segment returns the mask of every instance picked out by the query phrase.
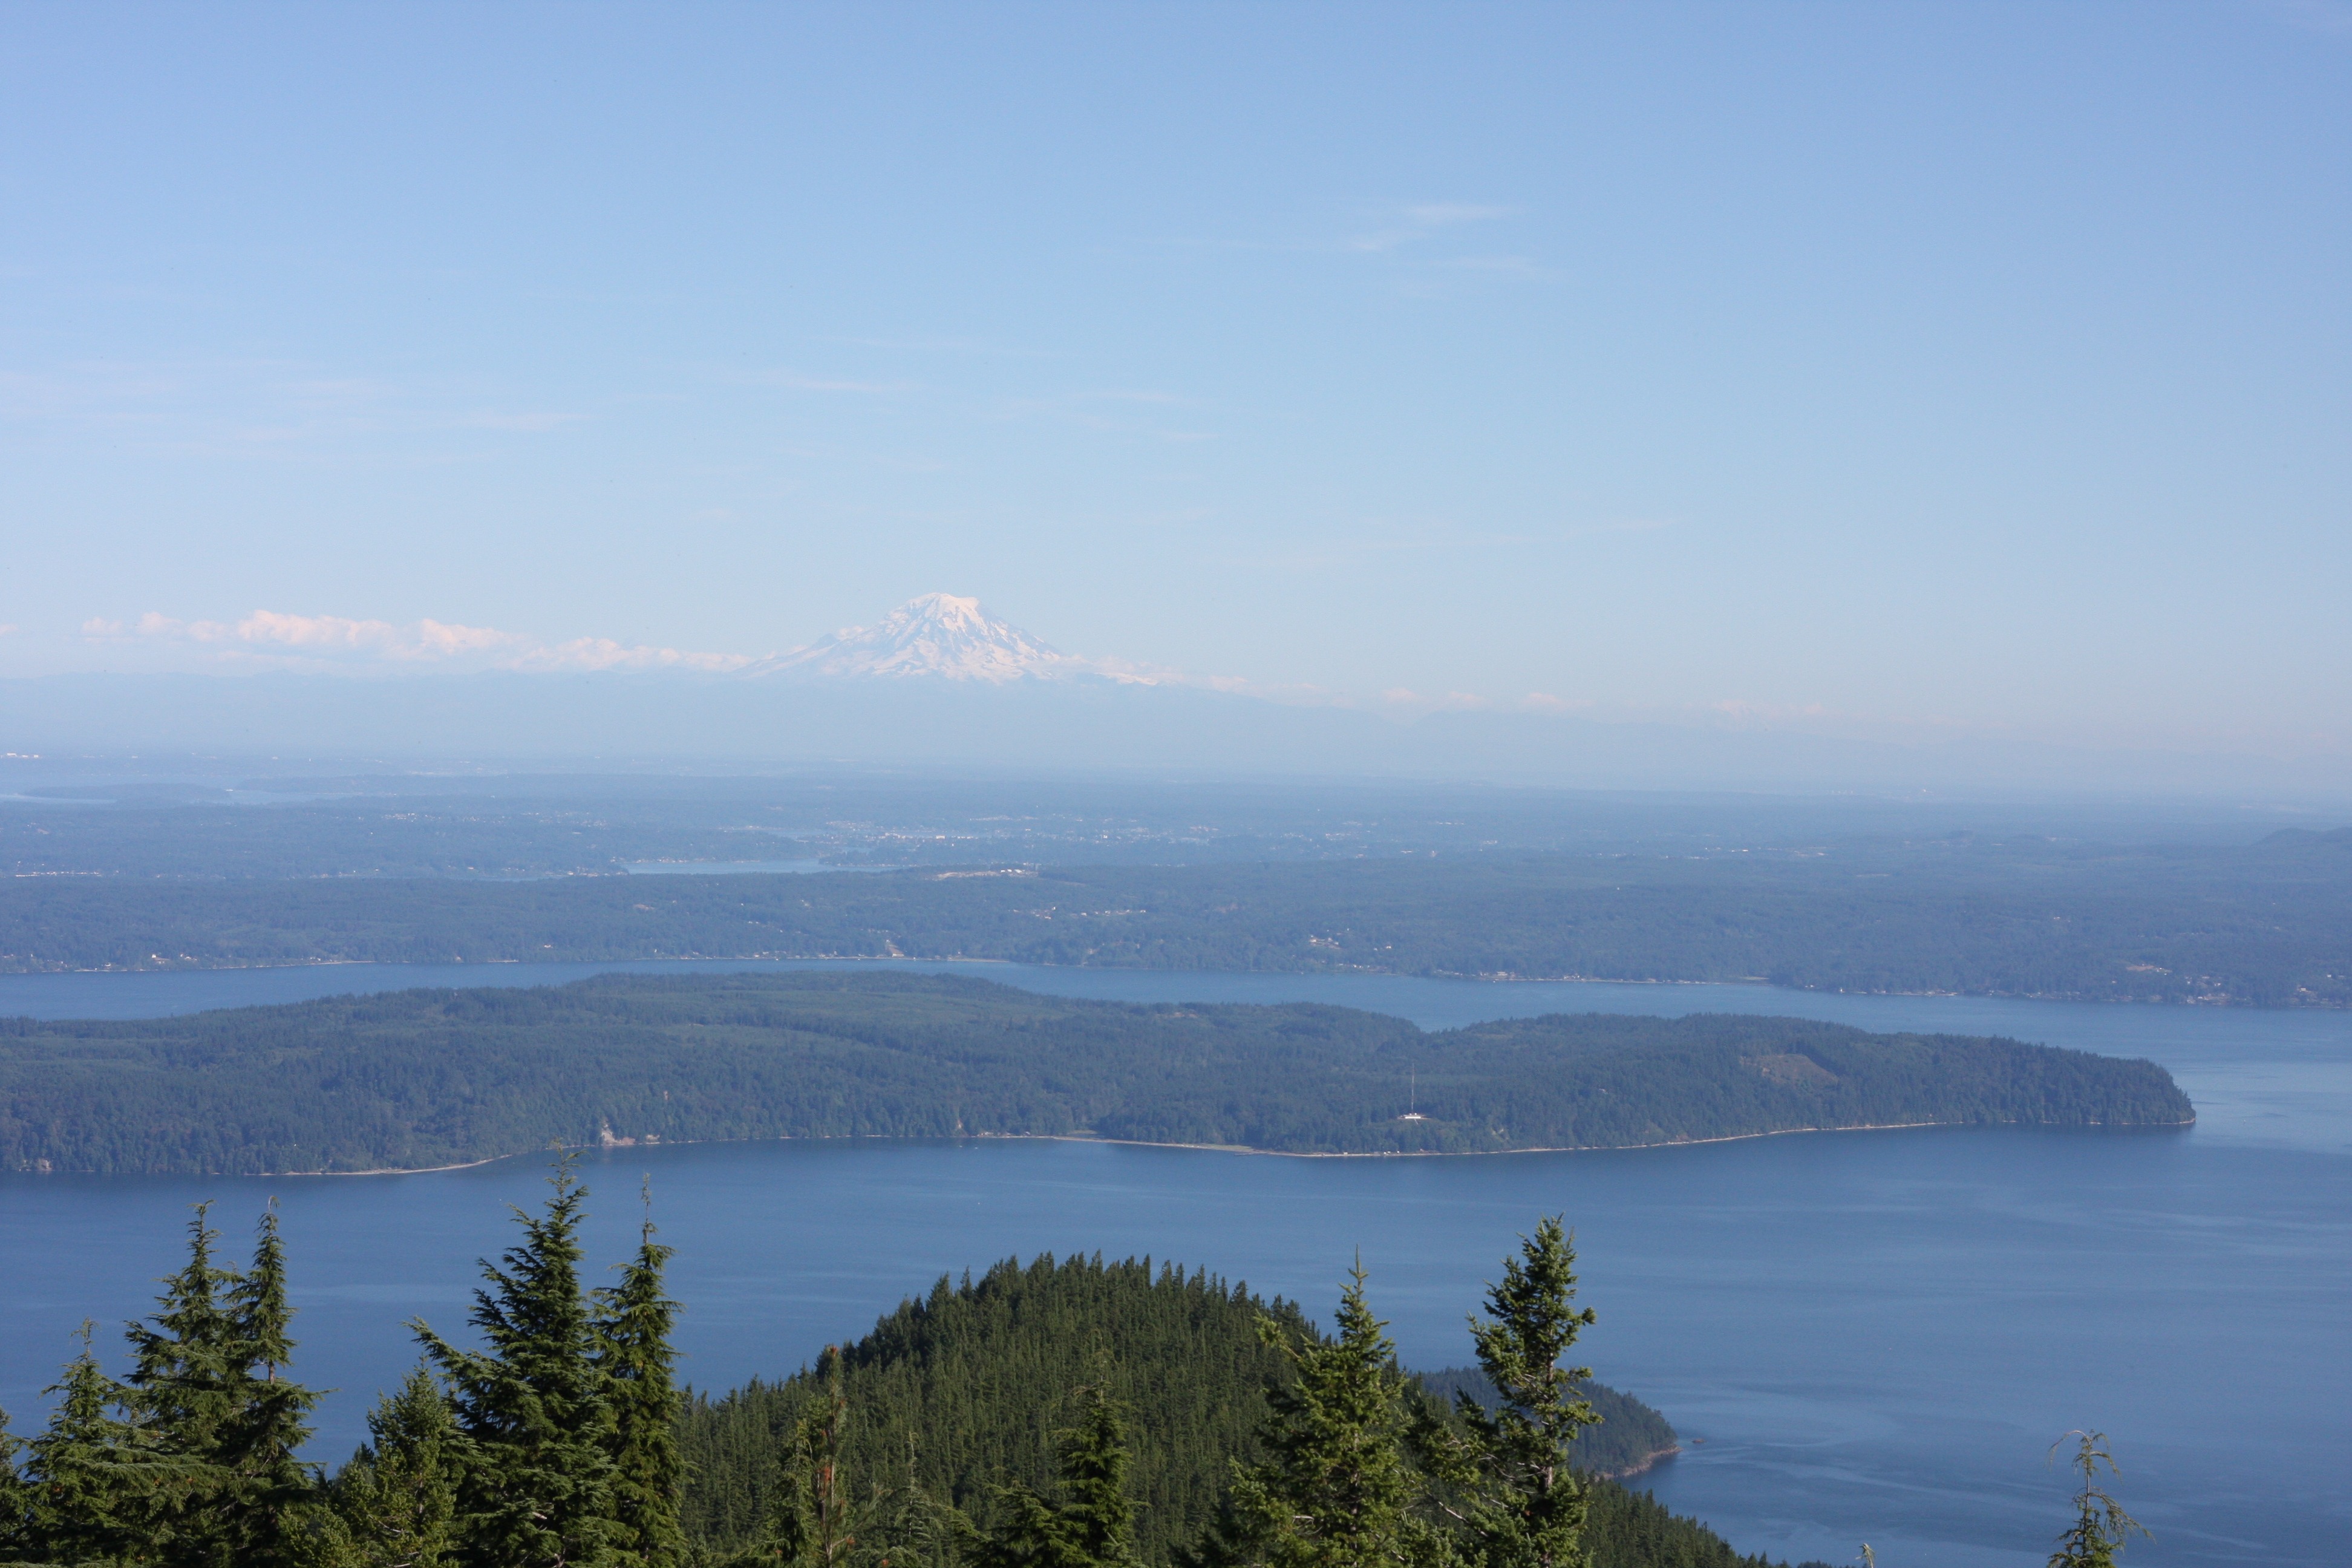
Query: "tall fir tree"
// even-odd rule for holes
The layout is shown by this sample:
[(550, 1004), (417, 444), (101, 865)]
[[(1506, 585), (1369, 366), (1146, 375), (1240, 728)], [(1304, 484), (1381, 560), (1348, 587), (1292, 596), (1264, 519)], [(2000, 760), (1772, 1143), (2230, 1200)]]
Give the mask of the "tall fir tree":
[(215, 1535), (222, 1550), (210, 1554), (209, 1568), (299, 1568), (315, 1556), (322, 1496), (316, 1472), (297, 1457), (311, 1434), (307, 1419), (320, 1394), (291, 1379), (289, 1365), (294, 1349), (285, 1256), (274, 1201), (260, 1218), (251, 1267), (231, 1283), (225, 1302), (231, 1327), (230, 1410), (209, 1460), (226, 1473), (224, 1518)]
[(525, 1239), (503, 1254), (503, 1268), (486, 1261), (469, 1321), (485, 1342), (483, 1351), (460, 1350), (418, 1321), (411, 1326), (452, 1393), (459, 1436), (459, 1562), (467, 1568), (602, 1568), (620, 1563), (623, 1529), (614, 1516), (614, 1417), (590, 1310), (580, 1281), (582, 1206), (587, 1194), (566, 1156), (550, 1181), (554, 1192), (541, 1215), (514, 1210)]
[(1439, 1480), (1439, 1510), (1456, 1529), (1460, 1554), (1477, 1568), (1580, 1568), (1586, 1560), (1582, 1541), (1589, 1503), (1584, 1483), (1570, 1464), (1570, 1447), (1583, 1428), (1599, 1421), (1589, 1402), (1575, 1392), (1591, 1369), (1559, 1364), (1595, 1313), (1575, 1308), (1575, 1251), (1559, 1215), (1542, 1220), (1517, 1257), (1506, 1258), (1504, 1279), (1487, 1289), (1486, 1319), (1472, 1318), (1470, 1327), (1480, 1366), (1499, 1397), (1491, 1412), (1465, 1393), (1459, 1393), (1452, 1427), (1430, 1415), (1417, 1424), (1416, 1445), (1427, 1470)]
[(637, 1253), (625, 1268), (619, 1286), (597, 1292), (594, 1322), (598, 1366), (606, 1380), (614, 1417), (611, 1437), (614, 1516), (625, 1533), (620, 1543), (631, 1562), (655, 1568), (681, 1568), (688, 1550), (680, 1520), (686, 1478), (677, 1436), (681, 1397), (673, 1379), (675, 1354), (670, 1339), (677, 1305), (664, 1294), (664, 1268), (675, 1250), (654, 1241), (655, 1226), (646, 1220)]
[(163, 1563), (192, 1568), (222, 1561), (229, 1477), (218, 1458), (236, 1407), (239, 1352), (234, 1320), (223, 1299), (236, 1277), (214, 1262), (219, 1233), (208, 1226), (210, 1204), (198, 1205), (188, 1226), (188, 1261), (165, 1279), (152, 1319), (126, 1328), (134, 1363), (124, 1381), (124, 1403), (155, 1453), (176, 1462), (152, 1499)]
[(423, 1365), (415, 1368), (396, 1391), (381, 1398), (367, 1418), (370, 1437), (334, 1480), (334, 1500), (346, 1526), (354, 1568), (454, 1568), (457, 1482), (457, 1428), (450, 1405)]
[(86, 1321), (80, 1332), (82, 1348), (58, 1383), (43, 1392), (58, 1396), (45, 1431), (26, 1444), (22, 1545), (26, 1559), (52, 1563), (158, 1563), (170, 1535), (166, 1507), (173, 1490), (187, 1484), (189, 1468), (184, 1461), (159, 1452), (149, 1430), (121, 1415), (128, 1391), (103, 1373), (92, 1348), (91, 1325)]
[(9, 1429), (7, 1414), (0, 1409), (0, 1561), (21, 1560), (25, 1553), (25, 1532), (28, 1499), (26, 1484), (18, 1468), (23, 1444)]
[(1126, 1484), (1131, 1459), (1122, 1415), (1103, 1384), (1080, 1389), (1081, 1411), (1077, 1426), (1061, 1434), (1058, 1502), (1026, 1486), (1007, 1487), (999, 1493), (1007, 1519), (979, 1554), (980, 1568), (1140, 1568), (1134, 1541), (1135, 1505)]
[(1405, 1378), (1396, 1364), (1393, 1346), (1368, 1303), (1360, 1262), (1344, 1289), (1332, 1337), (1296, 1334), (1270, 1318), (1260, 1322), (1261, 1335), (1288, 1357), (1295, 1373), (1289, 1386), (1268, 1389), (1269, 1415), (1261, 1436), (1262, 1462), (1236, 1467), (1231, 1492), (1231, 1526), (1219, 1555), (1276, 1568), (1377, 1568), (1391, 1564), (1429, 1564), (1444, 1560), (1443, 1541), (1413, 1513), (1422, 1489), (1404, 1451), (1409, 1422)]
[(319, 1396), (287, 1375), (292, 1351), (284, 1253), (274, 1207), (264, 1212), (251, 1270), (241, 1274), (215, 1266), (207, 1205), (200, 1205), (190, 1226), (189, 1262), (167, 1279), (152, 1320), (128, 1328), (135, 1365), (126, 1379), (126, 1402), (156, 1455), (172, 1466), (154, 1500), (162, 1563), (172, 1568), (292, 1568), (314, 1557), (310, 1519), (320, 1503), (317, 1479), (295, 1456), (310, 1433), (304, 1419)]
[(840, 1352), (829, 1345), (820, 1354), (817, 1371), (818, 1387), (800, 1412), (781, 1461), (781, 1476), (772, 1501), (767, 1541), (746, 1561), (791, 1568), (846, 1568), (866, 1546), (873, 1509), (854, 1489), (845, 1457), (850, 1408), (843, 1390)]

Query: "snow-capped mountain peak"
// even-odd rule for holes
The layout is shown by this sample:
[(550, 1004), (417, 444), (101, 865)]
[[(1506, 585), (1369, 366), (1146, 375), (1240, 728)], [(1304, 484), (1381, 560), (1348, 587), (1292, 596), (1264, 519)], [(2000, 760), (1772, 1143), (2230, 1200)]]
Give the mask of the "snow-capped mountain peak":
[(1017, 627), (986, 614), (976, 598), (931, 592), (903, 604), (873, 627), (845, 627), (803, 647), (758, 661), (745, 669), (746, 676), (796, 674), (828, 677), (935, 678), (1000, 685), (1026, 679), (1062, 679), (1102, 673), (1092, 661), (1067, 656)]

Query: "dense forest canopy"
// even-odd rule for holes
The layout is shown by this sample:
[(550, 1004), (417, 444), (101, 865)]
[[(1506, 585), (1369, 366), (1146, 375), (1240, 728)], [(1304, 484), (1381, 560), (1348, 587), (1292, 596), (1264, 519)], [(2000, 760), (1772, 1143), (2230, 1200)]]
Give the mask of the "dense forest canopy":
[[(1196, 1539), (1215, 1519), (1232, 1459), (1257, 1458), (1255, 1435), (1266, 1417), (1265, 1388), (1286, 1381), (1286, 1361), (1258, 1336), (1258, 1321), (1270, 1315), (1300, 1333), (1310, 1327), (1295, 1303), (1264, 1300), (1206, 1272), (1129, 1259), (1039, 1257), (1025, 1265), (1013, 1258), (908, 1301), (838, 1353), (840, 1384), (855, 1414), (842, 1449), (852, 1473), (891, 1476), (908, 1466), (929, 1494), (952, 1500), (984, 1526), (997, 1522), (996, 1486), (1007, 1479), (1044, 1489), (1055, 1474), (1055, 1434), (1073, 1418), (1075, 1389), (1099, 1381), (1131, 1412), (1138, 1544), (1146, 1562), (1161, 1562)], [(691, 1476), (685, 1514), (696, 1536), (731, 1546), (755, 1539), (770, 1511), (786, 1436), (827, 1385), (827, 1369), (803, 1369), (790, 1378), (690, 1400), (680, 1429)], [(1695, 1568), (1746, 1562), (1716, 1536), (1626, 1489), (1597, 1480), (1591, 1539), (1599, 1564), (1666, 1562)], [(1603, 1417), (1573, 1439), (1573, 1462), (1591, 1474), (1632, 1468), (1675, 1441), (1666, 1418), (1632, 1396), (1595, 1383), (1579, 1387)], [(1492, 1406), (1493, 1385), (1474, 1366), (1423, 1375), (1415, 1381), (1444, 1408), (1460, 1390)]]
[(1080, 1136), (1307, 1153), (1461, 1152), (1635, 1146), (1807, 1129), (1924, 1124), (2180, 1125), (2194, 1113), (2158, 1065), (1998, 1039), (1887, 1034), (1784, 1017), (1557, 1016), (1429, 1033), (1398, 1018), (1328, 1006), (1138, 1005), (1049, 997), (960, 977), (804, 972), (695, 976), (608, 975), (556, 988), (412, 992), (140, 1021), (0, 1022), (0, 1163), (9, 1169), (137, 1173), (364, 1170), (441, 1166), (566, 1143), (803, 1137)]
[(958, 957), (1127, 967), (1679, 981), (1759, 980), (1807, 989), (2296, 1005), (2352, 1005), (2352, 834), (2285, 831), (2248, 848), (2111, 851), (1958, 843), (1677, 854), (1404, 853), (1355, 858), (1168, 866), (995, 863), (855, 875), (571, 876), (518, 882), (375, 876), (269, 881), (32, 871), (0, 880), (0, 969), (22, 972), (351, 962), (512, 962), (683, 957)]

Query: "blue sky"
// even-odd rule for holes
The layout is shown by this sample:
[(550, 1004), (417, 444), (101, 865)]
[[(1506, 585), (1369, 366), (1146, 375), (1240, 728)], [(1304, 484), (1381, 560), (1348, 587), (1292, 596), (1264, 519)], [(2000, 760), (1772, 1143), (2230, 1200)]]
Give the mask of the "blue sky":
[(218, 665), (224, 646), (186, 627), (271, 613), (386, 624), (347, 638), (353, 659), (418, 647), (420, 623), (494, 630), (509, 642), (762, 655), (936, 589), (968, 595), (1067, 650), (1342, 694), (1553, 698), (1590, 711), (1888, 731), (1965, 730), (2189, 749), (2352, 752), (2352, 6), (2168, 5), (0, 6), (0, 673)]

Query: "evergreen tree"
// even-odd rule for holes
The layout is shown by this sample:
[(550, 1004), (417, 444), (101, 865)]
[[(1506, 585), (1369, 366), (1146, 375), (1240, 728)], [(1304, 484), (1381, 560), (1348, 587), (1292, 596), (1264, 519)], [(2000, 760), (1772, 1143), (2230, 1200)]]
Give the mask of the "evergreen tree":
[(45, 1432), (26, 1444), (23, 1544), (26, 1556), (37, 1562), (73, 1564), (157, 1563), (169, 1531), (159, 1517), (165, 1490), (187, 1480), (187, 1465), (158, 1452), (149, 1431), (112, 1413), (123, 1407), (128, 1392), (102, 1371), (91, 1347), (91, 1326), (86, 1321), (80, 1334), (82, 1348), (58, 1383), (43, 1392), (59, 1396)]
[(423, 1365), (415, 1368), (397, 1391), (382, 1398), (368, 1417), (370, 1438), (335, 1479), (336, 1506), (345, 1523), (356, 1568), (451, 1568), (456, 1562), (457, 1426), (450, 1405)]
[(1368, 1305), (1360, 1264), (1343, 1292), (1334, 1337), (1292, 1334), (1269, 1317), (1259, 1325), (1263, 1338), (1286, 1352), (1295, 1374), (1290, 1386), (1268, 1390), (1270, 1414), (1259, 1441), (1266, 1458), (1255, 1466), (1235, 1465), (1231, 1499), (1232, 1526), (1222, 1552), (1272, 1568), (1372, 1568), (1376, 1565), (1430, 1563), (1443, 1558), (1443, 1542), (1412, 1515), (1420, 1487), (1403, 1449), (1407, 1427), (1406, 1379), (1396, 1365), (1392, 1343)]
[(294, 1457), (310, 1432), (303, 1419), (319, 1396), (283, 1374), (292, 1352), (284, 1254), (274, 1210), (264, 1212), (252, 1269), (243, 1275), (215, 1266), (207, 1205), (199, 1205), (190, 1226), (189, 1261), (166, 1280), (152, 1321), (128, 1328), (135, 1365), (126, 1380), (126, 1403), (158, 1456), (173, 1462), (154, 1500), (163, 1562), (175, 1568), (273, 1568), (310, 1561), (314, 1531), (305, 1518), (320, 1500), (313, 1473)]
[(16, 1560), (23, 1555), (28, 1500), (26, 1485), (18, 1468), (17, 1457), (24, 1446), (8, 1429), (8, 1419), (5, 1410), (0, 1410), (0, 1561)]
[(850, 1407), (842, 1386), (841, 1359), (836, 1347), (827, 1346), (820, 1356), (817, 1371), (819, 1387), (802, 1410), (782, 1458), (782, 1472), (772, 1506), (768, 1542), (751, 1560), (792, 1568), (843, 1568), (857, 1554), (871, 1510), (861, 1508), (852, 1488), (844, 1454)]
[(677, 1568), (685, 1562), (686, 1541), (680, 1520), (686, 1473), (677, 1435), (681, 1398), (672, 1380), (675, 1353), (669, 1341), (677, 1305), (663, 1294), (664, 1268), (675, 1249), (656, 1243), (650, 1220), (643, 1226), (640, 1247), (616, 1288), (597, 1292), (595, 1323), (598, 1365), (607, 1382), (614, 1419), (611, 1440), (614, 1515), (625, 1532), (620, 1542), (631, 1561), (654, 1568)]
[(871, 1555), (872, 1568), (954, 1568), (965, 1552), (976, 1542), (977, 1534), (969, 1518), (950, 1503), (933, 1499), (919, 1479), (914, 1438), (908, 1436), (903, 1484), (894, 1490), (877, 1487), (876, 1501), (882, 1517), (873, 1534), (877, 1545)]
[(2097, 1468), (2104, 1463), (2112, 1474), (2120, 1472), (2106, 1449), (2105, 1433), (2076, 1432), (2080, 1443), (2074, 1465), (2082, 1477), (2082, 1487), (2075, 1496), (2076, 1521), (2059, 1537), (2059, 1550), (2049, 1558), (2048, 1568), (2114, 1568), (2131, 1532), (2149, 1536), (2149, 1532), (2120, 1507), (2119, 1502), (2097, 1485)]
[(418, 1321), (411, 1326), (452, 1392), (459, 1434), (459, 1561), (468, 1568), (600, 1568), (618, 1562), (623, 1529), (614, 1517), (613, 1415), (590, 1310), (579, 1280), (581, 1206), (586, 1196), (567, 1157), (558, 1163), (545, 1211), (535, 1216), (516, 1209), (525, 1239), (503, 1255), (504, 1267), (481, 1263), (488, 1289), (478, 1289), (469, 1321), (486, 1342), (483, 1351), (458, 1350)]
[(236, 1410), (237, 1347), (235, 1323), (222, 1299), (236, 1277), (213, 1261), (219, 1233), (208, 1226), (209, 1204), (202, 1204), (188, 1225), (188, 1261), (179, 1271), (164, 1279), (152, 1320), (126, 1328), (134, 1361), (125, 1381), (124, 1405), (159, 1454), (177, 1461), (171, 1478), (152, 1498), (165, 1563), (199, 1565), (218, 1560), (227, 1476), (218, 1461), (222, 1442)]
[(1000, 1491), (1007, 1519), (980, 1554), (981, 1568), (1140, 1568), (1133, 1539), (1136, 1507), (1126, 1488), (1130, 1457), (1120, 1411), (1100, 1384), (1079, 1390), (1081, 1414), (1077, 1426), (1060, 1434), (1059, 1502), (1052, 1501), (1032, 1487), (1016, 1484)]
[(207, 1561), (223, 1568), (274, 1568), (308, 1562), (318, 1547), (316, 1513), (323, 1502), (315, 1471), (296, 1457), (311, 1434), (306, 1419), (320, 1395), (286, 1375), (293, 1350), (285, 1256), (274, 1204), (261, 1216), (252, 1267), (231, 1284), (226, 1300), (234, 1347), (228, 1369), (231, 1406), (209, 1461), (226, 1472), (222, 1521)]
[(1581, 1540), (1588, 1509), (1585, 1485), (1570, 1465), (1570, 1447), (1583, 1427), (1600, 1420), (1577, 1387), (1591, 1375), (1590, 1369), (1559, 1364), (1595, 1313), (1575, 1308), (1575, 1252), (1559, 1216), (1543, 1219), (1517, 1257), (1505, 1259), (1505, 1279), (1487, 1289), (1487, 1319), (1472, 1318), (1471, 1331), (1481, 1369), (1499, 1397), (1491, 1411), (1465, 1392), (1457, 1393), (1454, 1426), (1427, 1416), (1417, 1425), (1416, 1444), (1429, 1470), (1444, 1483), (1440, 1509), (1459, 1531), (1462, 1554), (1480, 1568), (1577, 1568), (1586, 1560)]

